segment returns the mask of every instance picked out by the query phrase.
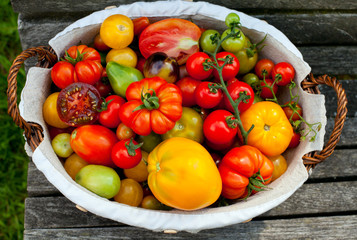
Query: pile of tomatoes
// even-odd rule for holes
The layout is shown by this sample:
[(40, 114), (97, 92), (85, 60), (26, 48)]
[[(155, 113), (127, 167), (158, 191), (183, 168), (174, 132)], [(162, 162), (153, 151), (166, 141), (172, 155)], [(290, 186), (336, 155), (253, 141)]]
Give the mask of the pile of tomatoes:
[[(289, 147), (296, 147), (300, 138), (293, 138), (294, 130), (291, 123), (302, 116), (301, 106), (294, 102), (295, 110), (288, 104), (283, 108), (276, 102), (268, 100), (277, 96), (279, 87), (289, 84), (294, 80), (295, 70), (288, 62), (273, 63), (270, 59), (258, 59), (259, 45), (251, 43), (239, 26), (239, 17), (235, 14), (229, 14), (226, 19), (227, 30), (221, 33), (213, 29), (202, 29), (192, 22), (183, 19), (169, 18), (151, 24), (147, 17), (141, 17), (133, 20), (117, 13), (105, 19), (91, 46), (79, 45), (70, 47), (61, 60), (53, 66), (51, 73), (53, 93), (47, 98), (43, 106), (44, 119), (48, 125), (54, 151), (63, 162), (67, 173), (79, 184), (102, 197), (133, 206), (155, 209), (166, 209), (171, 207), (186, 210), (193, 210), (213, 205), (219, 198), (230, 199), (243, 199), (261, 190), (285, 172), (287, 165), (282, 153)], [(249, 134), (246, 140), (242, 131)]]

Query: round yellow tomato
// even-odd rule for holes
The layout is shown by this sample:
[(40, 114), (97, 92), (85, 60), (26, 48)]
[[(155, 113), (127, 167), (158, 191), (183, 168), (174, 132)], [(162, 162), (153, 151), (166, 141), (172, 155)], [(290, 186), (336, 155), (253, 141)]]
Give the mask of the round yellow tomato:
[(290, 142), (293, 135), (293, 129), (290, 123), (281, 107), (277, 104), (269, 101), (263, 101), (252, 105), (249, 109), (242, 113), (241, 118), (242, 123), (245, 130), (248, 131), (253, 124), (254, 126), (253, 130), (248, 134), (248, 144), (257, 148), (264, 154), (267, 156), (274, 156), (282, 154), (287, 148)]
[(117, 202), (125, 204), (136, 207), (140, 205), (143, 199), (143, 190), (140, 184), (134, 180), (128, 178), (121, 181), (121, 184), (119, 192), (114, 196), (114, 200)]
[(134, 36), (134, 28), (132, 20), (128, 17), (124, 15), (120, 14), (116, 14), (110, 16), (104, 20), (101, 26), (100, 31), (100, 36), (105, 44), (110, 47), (115, 49), (119, 49), (127, 47), (132, 41)]
[(59, 93), (60, 92), (55, 92), (48, 96), (44, 103), (43, 108), (43, 116), (46, 123), (51, 126), (59, 128), (66, 128), (70, 126), (66, 124), (59, 118), (59, 116), (57, 112), (57, 100)]
[(64, 164), (64, 167), (69, 176), (74, 180), (77, 173), (85, 166), (89, 165), (89, 163), (84, 160), (75, 153), (74, 153), (69, 157), (67, 158)]
[(128, 178), (130, 178), (137, 181), (137, 182), (141, 182), (146, 181), (148, 177), (147, 162), (148, 157), (148, 153), (144, 151), (141, 151), (142, 155), (142, 158), (139, 164), (132, 168), (122, 170), (124, 171), (124, 175)]
[(137, 56), (135, 52), (130, 48), (128, 47), (124, 47), (126, 48), (118, 49), (114, 49), (110, 50), (106, 56), (106, 60), (107, 64), (109, 61), (114, 61), (122, 65), (132, 67), (136, 67), (137, 61)]
[(269, 157), (274, 166), (274, 168), (271, 181), (275, 181), (278, 178), (284, 173), (286, 172), (288, 166), (287, 163), (286, 159), (282, 155), (278, 155), (278, 156)]
[(218, 170), (209, 152), (200, 144), (190, 139), (178, 137), (174, 137), (164, 141), (157, 146), (149, 155), (148, 160), (148, 172), (149, 170), (148, 184), (154, 196), (162, 203), (171, 207), (183, 210), (194, 210), (206, 207), (215, 202), (221, 194), (222, 186), (222, 181)]

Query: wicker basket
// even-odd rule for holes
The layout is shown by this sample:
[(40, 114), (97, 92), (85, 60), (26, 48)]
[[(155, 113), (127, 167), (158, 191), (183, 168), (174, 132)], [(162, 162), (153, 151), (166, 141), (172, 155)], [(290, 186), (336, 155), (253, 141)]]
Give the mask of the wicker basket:
[[(8, 112), (19, 127), (23, 129), (27, 141), (33, 152), (40, 144), (44, 139), (43, 128), (39, 123), (25, 121), (19, 113), (19, 108), (17, 104), (17, 75), (20, 68), (26, 59), (37, 56), (38, 60), (37, 67), (50, 68), (57, 62), (58, 57), (53, 49), (48, 46), (41, 46), (39, 47), (31, 48), (24, 51), (15, 59), (10, 69), (8, 77), (8, 88), (7, 92), (8, 100)], [(318, 87), (318, 85), (327, 85), (333, 88), (337, 95), (337, 113), (333, 130), (328, 141), (325, 145), (322, 151), (316, 152), (316, 151), (303, 155), (303, 162), (307, 170), (308, 171), (323, 161), (331, 155), (339, 140), (345, 120), (347, 112), (347, 100), (345, 92), (338, 80), (325, 75), (315, 78), (311, 73), (301, 82), (301, 86), (304, 91), (314, 94), (320, 94)], [(210, 226), (206, 228), (213, 228)]]

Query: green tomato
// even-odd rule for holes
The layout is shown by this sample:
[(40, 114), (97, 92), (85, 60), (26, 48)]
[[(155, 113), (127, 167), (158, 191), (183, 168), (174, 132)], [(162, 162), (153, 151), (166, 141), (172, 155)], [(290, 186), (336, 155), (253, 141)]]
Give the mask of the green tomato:
[(252, 73), (249, 73), (245, 75), (244, 76), (242, 80), (248, 84), (252, 87), (254, 88), (256, 85), (260, 85), (260, 81), (258, 76), (256, 74)]
[[(234, 28), (235, 32), (241, 31), (240, 32), (240, 34), (238, 36), (234, 37), (230, 37), (222, 42), (222, 48), (226, 51), (233, 53), (235, 53), (243, 49), (246, 44), (246, 38), (243, 32), (237, 28)], [(221, 39), (224, 39), (227, 35), (231, 33), (233, 31), (230, 29), (228, 29), (224, 31), (221, 37)]]
[(240, 17), (235, 13), (230, 13), (226, 16), (225, 21), (226, 26), (230, 28), (230, 27), (235, 26), (240, 23)]
[(152, 131), (149, 135), (145, 136), (138, 135), (136, 139), (138, 143), (143, 143), (143, 145), (141, 147), (142, 150), (149, 153), (160, 143), (162, 142), (161, 136), (153, 132)]
[(112, 168), (100, 165), (87, 165), (80, 170), (75, 177), (75, 181), (82, 186), (86, 188), (96, 194), (100, 196), (108, 199), (112, 198), (119, 192), (121, 183), (119, 175)]
[(162, 135), (163, 140), (164, 140), (175, 137), (182, 137), (190, 139), (200, 143), (202, 143), (204, 138), (203, 135), (203, 122), (202, 118), (199, 113), (191, 108), (185, 107), (183, 107), (182, 114), (181, 118), (176, 122), (174, 128), (170, 130), (166, 133)]
[(133, 82), (139, 81), (144, 78), (142, 74), (138, 69), (131, 67), (122, 65), (117, 63), (113, 61), (111, 61), (107, 63), (106, 70), (108, 78), (112, 88), (115, 93), (116, 94), (122, 97), (125, 97), (126, 90), (129, 85)]
[(258, 60), (258, 52), (255, 46), (253, 46), (248, 38), (246, 36), (246, 43), (243, 49), (239, 50), (239, 51), (234, 53), (237, 58), (238, 58), (240, 65), (239, 73), (237, 74), (245, 74), (251, 71), (255, 66)]
[(70, 156), (73, 152), (73, 149), (71, 148), (70, 141), (70, 136), (72, 136), (68, 133), (63, 133), (56, 135), (53, 139), (51, 145), (52, 143), (52, 147), (56, 154), (60, 157), (66, 158)]
[(260, 95), (254, 94), (254, 95), (254, 99), (253, 104), (260, 102), (264, 101), (262, 100), (264, 99), (259, 96)]
[[(199, 41), (200, 46), (202, 50), (202, 51), (206, 51), (212, 53), (214, 52), (217, 47), (221, 36), (219, 32), (215, 30), (209, 29), (210, 30), (205, 30), (202, 34)], [(220, 46), (218, 50), (219, 52), (220, 48)]]

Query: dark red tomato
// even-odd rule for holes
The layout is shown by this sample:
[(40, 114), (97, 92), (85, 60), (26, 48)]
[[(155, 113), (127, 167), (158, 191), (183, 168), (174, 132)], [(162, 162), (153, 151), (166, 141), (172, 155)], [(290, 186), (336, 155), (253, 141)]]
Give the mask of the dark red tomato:
[(293, 66), (289, 63), (285, 62), (280, 62), (274, 66), (271, 73), (272, 75), (272, 79), (277, 79), (277, 85), (282, 86), (284, 86), (288, 84), (292, 81), (294, 80), (295, 74), (295, 70)]
[(288, 144), (288, 148), (295, 148), (299, 145), (301, 136), (301, 134), (294, 131), (292, 138), (289, 145)]
[(203, 120), (205, 120), (209, 114), (210, 113), (210, 109), (208, 109), (200, 107), (194, 107), (194, 111), (195, 109), (200, 115)]
[[(292, 101), (290, 104), (291, 104), (291, 107), (289, 106), (283, 107), (283, 110), (285, 114), (290, 121), (295, 121), (300, 120), (300, 116), (302, 116), (303, 112), (302, 113), (302, 108), (299, 104)], [(295, 112), (293, 111), (295, 110), (291, 109), (293, 108), (297, 111)], [(290, 103), (288, 102), (283, 105)]]
[(203, 52), (198, 52), (193, 54), (187, 59), (186, 66), (187, 73), (193, 78), (197, 79), (198, 80), (203, 80), (208, 78), (211, 74), (213, 70), (213, 69), (208, 67), (208, 70), (204, 65), (204, 63), (208, 61), (211, 62), (211, 60), (207, 54)]
[(117, 95), (113, 95), (109, 96), (105, 99), (106, 105), (104, 108), (107, 108), (99, 113), (99, 123), (106, 127), (111, 128), (117, 128), (120, 123), (121, 122), (119, 116), (119, 108), (125, 103), (125, 99)]
[(275, 65), (273, 61), (269, 59), (262, 59), (258, 61), (255, 66), (255, 72), (259, 79), (263, 79), (265, 74), (265, 79), (270, 78), (272, 69), (273, 69), (274, 65)]
[(100, 61), (85, 60), (83, 61), (79, 61), (75, 66), (75, 72), (77, 76), (79, 82), (82, 82), (90, 84), (94, 84), (101, 79), (102, 75), (103, 68)]
[(134, 35), (136, 36), (140, 36), (140, 35), (145, 28), (150, 25), (150, 21), (149, 21), (148, 17), (140, 17), (132, 20), (134, 25)]
[(201, 82), (190, 77), (184, 77), (175, 83), (181, 91), (182, 93), (182, 106), (187, 107), (191, 107), (195, 105), (196, 105), (195, 94), (194, 95), (195, 90), (197, 87)]
[[(227, 86), (227, 89), (229, 93), (233, 100), (235, 102), (244, 91), (250, 98), (245, 101), (247, 102), (242, 101), (239, 103), (238, 108), (239, 112), (241, 113), (245, 111), (253, 104), (254, 100), (254, 92), (250, 85), (244, 82), (240, 81), (235, 81), (235, 82)], [(224, 96), (224, 102), (225, 108), (233, 113), (235, 111), (234, 110), (227, 96), (225, 94)]]
[(135, 141), (131, 139), (129, 140), (122, 140), (116, 143), (113, 147), (111, 156), (115, 165), (123, 169), (127, 169), (132, 168), (139, 164), (141, 160), (142, 156), (140, 146), (143, 144), (139, 144)]
[(203, 132), (205, 137), (208, 142), (214, 145), (225, 145), (232, 144), (237, 134), (237, 124), (230, 124), (226, 123), (233, 119), (233, 116), (231, 112), (224, 110), (216, 110), (211, 112), (204, 121), (203, 128)]
[[(113, 92), (113, 90), (111, 86), (108, 78), (105, 72), (105, 74), (106, 75), (102, 74), (102, 78), (97, 82), (93, 85), (98, 91), (99, 92), (101, 97), (105, 98), (106, 97)], [(105, 71), (103, 71), (104, 74)]]
[(179, 65), (186, 63), (188, 57), (192, 54), (199, 51), (199, 46), (198, 42), (201, 35), (200, 28), (195, 24), (190, 21), (182, 19), (174, 18), (168, 18), (149, 25), (141, 34), (139, 40), (139, 48), (142, 55), (147, 58), (154, 53), (159, 52), (165, 53), (170, 57), (175, 57)]
[(77, 127), (80, 126), (94, 123), (98, 119), (99, 111), (101, 104), (101, 97), (97, 89), (93, 86), (89, 84), (78, 82), (71, 84), (65, 88), (61, 90), (57, 100), (57, 111), (59, 116), (62, 121), (71, 126)]
[(102, 165), (111, 167), (115, 167), (115, 166), (111, 158), (112, 149), (114, 145), (118, 142), (118, 140), (114, 132), (107, 128), (103, 126), (99, 125), (87, 125), (76, 128), (71, 135), (70, 144), (73, 150), (76, 154), (82, 158), (87, 162), (91, 164)]
[(194, 93), (195, 95), (195, 100), (197, 105), (203, 108), (209, 109), (212, 108), (216, 107), (221, 101), (223, 97), (223, 93), (221, 89), (218, 89), (214, 87), (218, 85), (216, 83), (208, 82), (201, 82), (197, 87)]
[[(215, 55), (218, 62), (218, 65), (221, 66), (223, 65), (225, 61), (223, 60), (227, 58), (227, 55), (232, 61), (226, 64), (223, 68), (222, 72), (222, 76), (224, 81), (227, 81), (233, 78), (238, 74), (240, 66), (239, 61), (236, 56), (232, 53), (228, 52), (221, 52)], [(219, 75), (217, 70), (214, 69), (213, 72), (214, 77), (217, 79), (219, 79)]]
[(224, 143), (213, 143), (208, 140), (207, 141), (207, 137), (205, 140), (205, 144), (211, 149), (217, 151), (226, 151), (231, 148), (231, 147), (235, 141), (234, 137), (230, 142)]
[(51, 77), (53, 82), (58, 88), (62, 89), (66, 87), (72, 83), (76, 81), (78, 81), (76, 75), (74, 71), (74, 67), (71, 63), (64, 61), (58, 61), (53, 67), (51, 71)]
[(272, 91), (270, 88), (265, 85), (264, 81), (261, 81), (260, 86), (261, 84), (261, 90), (260, 97), (264, 98), (265, 99), (269, 98), (273, 98), (273, 94), (272, 92), (273, 89), (274, 94), (277, 94), (278, 90), (278, 88), (277, 84), (272, 84), (275, 82), (271, 79), (265, 79), (267, 85), (271, 87), (273, 85), (273, 87)]
[(146, 60), (145, 58), (141, 57), (139, 57), (137, 62), (136, 69), (137, 69), (142, 73), (143, 73), (144, 67)]
[(211, 152), (210, 154), (214, 161), (216, 165), (217, 166), (218, 166), (222, 159), (222, 158), (219, 154), (215, 153), (213, 153)]
[(111, 48), (105, 44), (100, 36), (100, 34), (97, 34), (94, 39), (94, 48), (99, 51), (109, 51)]
[(51, 141), (55, 136), (57, 136), (58, 134), (65, 133), (71, 133), (75, 128), (72, 127), (62, 128), (53, 127), (49, 125), (48, 127)]

